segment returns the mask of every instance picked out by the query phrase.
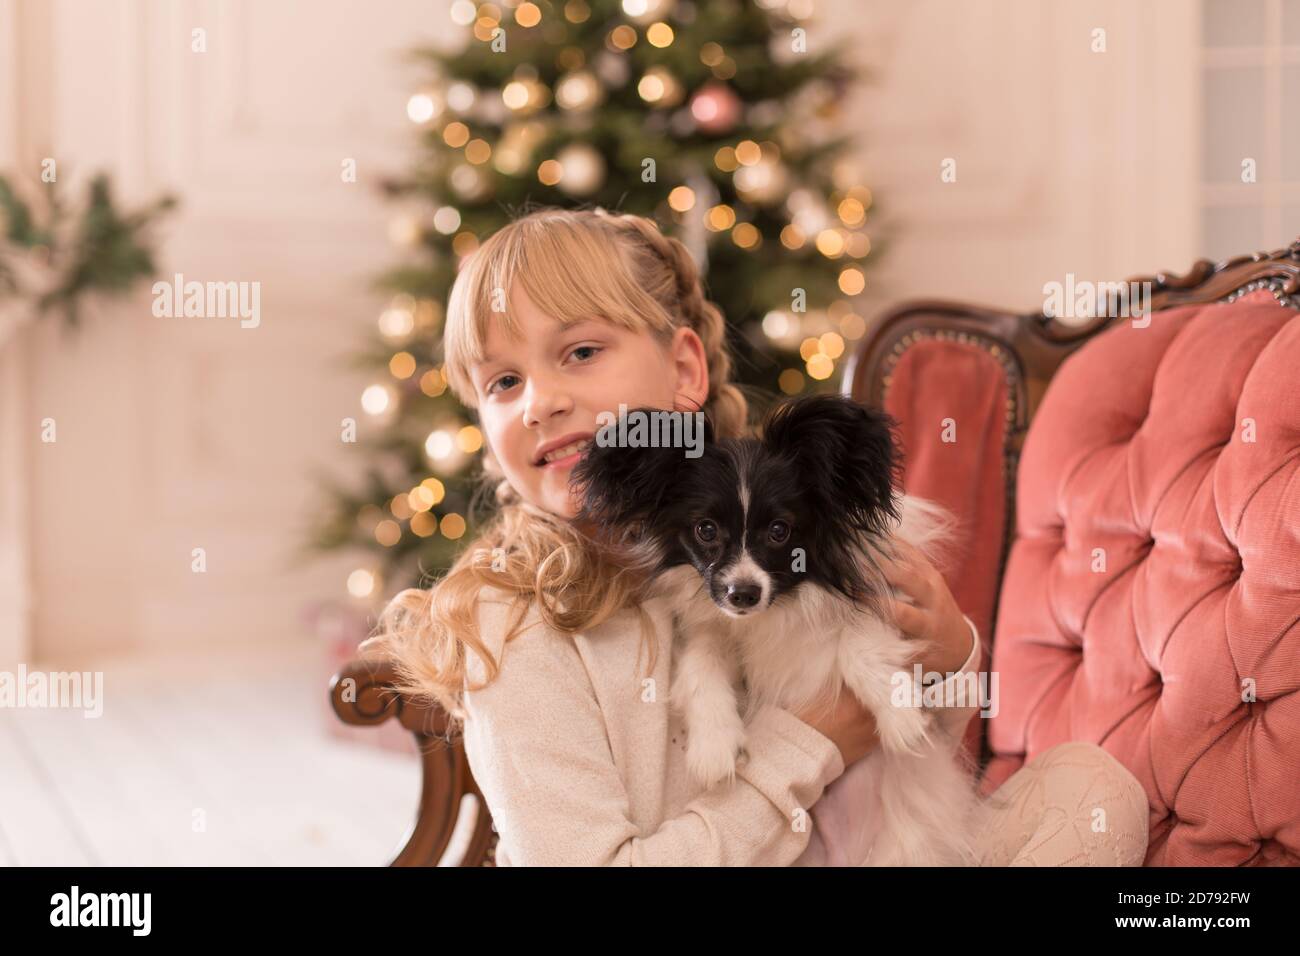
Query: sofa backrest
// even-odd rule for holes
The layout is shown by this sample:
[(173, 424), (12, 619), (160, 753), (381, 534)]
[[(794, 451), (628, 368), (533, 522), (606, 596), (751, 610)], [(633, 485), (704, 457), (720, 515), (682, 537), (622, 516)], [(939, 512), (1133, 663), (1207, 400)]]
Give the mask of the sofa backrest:
[(1149, 862), (1171, 864), (1300, 862), (1300, 696), (1300, 527), (1300, 247), (1196, 266), (1186, 276), (1152, 276), (1156, 310), (1145, 328), (1127, 319), (1102, 320), (1068, 331), (1041, 314), (1021, 315), (933, 302), (901, 307), (875, 324), (857, 352), (845, 389), (898, 417), (906, 453), (905, 488), (954, 509), (966, 527), (966, 556), (947, 577), (958, 601), (980, 628), (999, 679), (999, 714), (990, 721), (973, 721), (967, 746), (984, 748), (986, 792), (1040, 751), (1067, 739), (1096, 741), (1125, 763), (1147, 788), (1153, 812)]
[(1063, 363), (1044, 399), (1024, 444), (1018, 476), (1017, 529), (1004, 577), (993, 660), (1000, 682), (1000, 712), (989, 722), (990, 786), (1041, 751), (1066, 740), (1086, 740), (1103, 745), (1146, 785), (1152, 813), (1148, 861), (1173, 865), (1300, 864), (1300, 446), (1300, 305), (1281, 303), (1266, 289), (1227, 302), (1158, 311), (1145, 328), (1126, 321), (1106, 330)]

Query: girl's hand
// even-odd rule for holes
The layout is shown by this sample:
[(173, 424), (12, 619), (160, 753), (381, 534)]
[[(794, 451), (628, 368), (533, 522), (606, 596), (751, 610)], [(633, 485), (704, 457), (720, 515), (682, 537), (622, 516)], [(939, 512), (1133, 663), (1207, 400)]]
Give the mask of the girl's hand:
[[(925, 555), (912, 545), (898, 541), (898, 560), (883, 560), (881, 565), (888, 581), (912, 600), (914, 605), (891, 598), (891, 606), (900, 628), (906, 637), (929, 642), (920, 660), (924, 672), (937, 671), (946, 675), (957, 671), (965, 662), (971, 649), (972, 633), (943, 577)], [(848, 689), (843, 687), (834, 706), (821, 705), (795, 715), (834, 742), (840, 750), (845, 766), (851, 765), (880, 744), (875, 718)]]
[(895, 598), (889, 598), (897, 623), (906, 637), (929, 642), (920, 662), (925, 673), (935, 671), (945, 675), (958, 671), (970, 654), (972, 633), (942, 575), (922, 552), (911, 544), (895, 539), (894, 543), (899, 553), (898, 560), (883, 559), (881, 567), (889, 583), (912, 599), (915, 604), (908, 604)]
[(846, 768), (868, 753), (880, 744), (875, 718), (846, 687), (841, 686), (839, 696), (833, 705), (825, 703), (815, 705), (804, 711), (795, 712), (795, 716), (832, 741), (839, 749)]

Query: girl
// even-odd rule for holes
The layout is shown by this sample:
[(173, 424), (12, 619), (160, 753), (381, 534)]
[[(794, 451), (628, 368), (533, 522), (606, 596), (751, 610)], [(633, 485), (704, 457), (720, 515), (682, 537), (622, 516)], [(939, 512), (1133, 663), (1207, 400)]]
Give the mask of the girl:
[[(484, 469), (493, 481), (498, 512), (435, 588), (403, 590), (384, 610), (377, 635), (364, 645), (392, 657), (407, 691), (434, 699), (462, 726), (467, 759), (498, 830), (497, 865), (822, 865), (848, 862), (827, 851), (854, 824), (850, 766), (877, 745), (872, 717), (849, 693), (815, 713), (763, 709), (748, 724), (746, 754), (734, 780), (700, 791), (686, 773), (684, 729), (667, 699), (672, 664), (671, 607), (642, 595), (642, 579), (607, 559), (573, 520), (579, 505), (567, 477), (597, 429), (597, 415), (620, 406), (705, 411), (721, 438), (747, 429), (747, 400), (731, 381), (723, 315), (706, 298), (688, 250), (646, 218), (597, 210), (538, 210), (499, 230), (463, 263), (449, 298), (444, 339), (445, 376), (457, 397), (477, 410), (485, 441)], [(1141, 865), (1146, 847), (1147, 802), (1140, 783), (1100, 747), (1076, 742), (1046, 751), (1004, 784), (982, 863), (1064, 863)], [(920, 664), (958, 680), (979, 662), (979, 640), (936, 569), (919, 552), (906, 548), (885, 574), (911, 603), (892, 602), (900, 628), (929, 647)], [(956, 747), (978, 704), (937, 713), (948, 746)], [(1080, 824), (1038, 834), (1051, 803), (1069, 806)], [(1106, 808), (1107, 832), (1097, 835), (1088, 825), (1094, 805)]]

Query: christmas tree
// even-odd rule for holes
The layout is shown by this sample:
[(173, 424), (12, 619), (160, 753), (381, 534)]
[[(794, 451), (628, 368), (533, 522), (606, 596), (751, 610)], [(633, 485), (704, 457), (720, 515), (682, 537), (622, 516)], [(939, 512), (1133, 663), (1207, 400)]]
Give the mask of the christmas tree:
[(382, 277), (378, 285), (392, 298), (355, 362), (375, 375), (363, 392), (355, 439), (369, 471), (359, 490), (322, 476), (331, 503), (312, 538), (318, 549), (359, 548), (371, 555), (348, 578), (354, 597), (377, 599), (447, 568), (476, 519), (472, 499), (482, 434), (449, 391), (440, 367), (438, 346), (443, 310), (460, 259), (522, 210), (538, 206), (595, 206), (649, 217), (688, 246), (704, 274), (707, 296), (721, 307), (730, 325), (737, 380), (761, 396), (829, 388), (845, 343), (865, 330), (851, 300), (864, 288), (863, 260), (871, 249), (864, 225), (873, 198), (841, 158), (852, 140), (836, 134), (839, 105), (856, 76), (842, 48), (815, 50), (807, 37), (810, 2), (599, 0), (499, 4), (455, 0), (450, 13), (464, 40), (457, 50), (415, 50), (427, 79), (408, 101), (408, 117), (420, 129), (421, 157), (409, 174), (384, 184), (389, 196), (422, 209), (394, 220), (391, 239), (407, 251), (407, 261)]

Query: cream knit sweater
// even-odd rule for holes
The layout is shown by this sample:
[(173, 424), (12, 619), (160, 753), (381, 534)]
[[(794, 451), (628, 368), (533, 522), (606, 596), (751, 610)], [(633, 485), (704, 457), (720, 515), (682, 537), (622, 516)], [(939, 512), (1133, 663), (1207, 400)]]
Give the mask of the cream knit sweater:
[[(846, 768), (836, 744), (785, 709), (762, 709), (748, 724), (747, 752), (734, 781), (703, 790), (687, 774), (682, 721), (668, 703), (672, 649), (670, 608), (662, 597), (643, 602), (659, 642), (656, 668), (648, 679), (637, 614), (626, 610), (596, 629), (570, 636), (549, 629), (531, 606), (524, 620), (524, 631), (506, 645), (502, 642), (513, 614), (506, 592), (486, 588), (479, 599), (479, 634), (502, 669), (485, 689), (465, 691), (464, 747), (475, 779), (484, 796), (500, 837), (496, 857), (497, 865), (616, 865), (787, 866), (800, 859), (813, 835), (815, 810), (805, 826), (796, 824)], [(937, 709), (947, 745), (955, 748), (978, 705)], [(472, 684), (483, 682), (483, 663), (471, 652), (466, 670)], [(974, 644), (962, 672), (978, 667), (979, 640), (971, 623)]]

